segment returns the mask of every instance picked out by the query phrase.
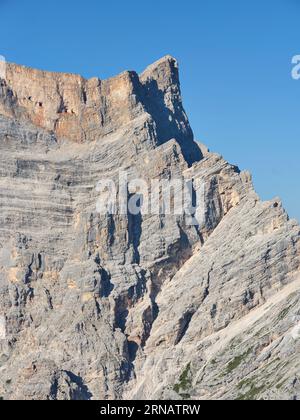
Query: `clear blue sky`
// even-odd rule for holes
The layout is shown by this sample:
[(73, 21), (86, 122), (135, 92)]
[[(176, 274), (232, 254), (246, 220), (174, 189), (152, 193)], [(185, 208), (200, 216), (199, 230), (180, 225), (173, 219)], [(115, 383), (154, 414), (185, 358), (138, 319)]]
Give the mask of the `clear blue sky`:
[(300, 220), (299, 169), (300, 147), (300, 82), (291, 78), (291, 58), (300, 52), (300, 0), (188, 0), (184, 1), (168, 0), (145, 2), (138, 1), (54, 0), (50, 1), (26, 0), (0, 0), (0, 53), (10, 61), (48, 70), (79, 73), (87, 77), (94, 76), (106, 78), (127, 69), (140, 71), (149, 64), (164, 55), (171, 54), (179, 60), (184, 101), (196, 138), (207, 144), (211, 150), (221, 153), (227, 160), (253, 172), (256, 189), (263, 199), (270, 199), (277, 195), (281, 196), (290, 215)]

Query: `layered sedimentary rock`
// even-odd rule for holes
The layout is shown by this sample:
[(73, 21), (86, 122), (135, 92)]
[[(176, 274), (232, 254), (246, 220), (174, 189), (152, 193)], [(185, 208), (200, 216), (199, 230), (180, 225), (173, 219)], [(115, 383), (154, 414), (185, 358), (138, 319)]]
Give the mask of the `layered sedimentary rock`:
[[(300, 307), (300, 228), (296, 221), (289, 220), (279, 199), (261, 203), (253, 188), (251, 177), (195, 141), (182, 105), (177, 62), (168, 56), (150, 66), (144, 73), (126, 72), (109, 80), (85, 79), (75, 75), (43, 72), (8, 63), (0, 89), (0, 397), (7, 399), (149, 399), (153, 398), (252, 399), (300, 399), (299, 367)], [(100, 215), (95, 206), (99, 197), (96, 186), (100, 179), (118, 180), (120, 171), (126, 172), (129, 178), (193, 180), (196, 194), (199, 178), (204, 186), (205, 217), (199, 226), (191, 224), (189, 215), (115, 213)]]

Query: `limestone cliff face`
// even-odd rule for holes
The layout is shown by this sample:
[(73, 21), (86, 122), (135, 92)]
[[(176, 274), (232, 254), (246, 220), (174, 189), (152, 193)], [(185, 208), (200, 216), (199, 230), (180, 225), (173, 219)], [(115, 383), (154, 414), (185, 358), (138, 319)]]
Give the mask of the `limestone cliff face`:
[[(157, 131), (157, 135), (145, 140), (151, 143), (164, 142), (175, 136), (184, 148), (187, 142), (191, 143), (193, 135), (186, 115), (182, 107), (179, 83), (177, 62), (171, 57), (166, 57), (148, 68), (140, 77), (134, 72), (127, 71), (116, 77), (103, 81), (97, 78), (86, 80), (77, 75), (45, 72), (7, 63), (6, 79), (1, 83), (1, 92), (0, 111), (2, 115), (15, 118), (32, 123), (36, 126), (54, 133), (57, 137), (80, 143), (95, 141), (121, 128), (132, 124), (138, 117), (143, 116), (145, 124), (149, 130)], [(188, 159), (199, 159), (199, 151), (194, 147), (194, 155)]]
[[(221, 399), (300, 398), (299, 379), (297, 375), (300, 325), (299, 312), (300, 227), (287, 217), (279, 199), (264, 203), (260, 201), (253, 189), (251, 177), (196, 143), (182, 104), (177, 62), (169, 55), (148, 67), (144, 73), (127, 72), (108, 80), (84, 79), (80, 76), (39, 71), (12, 64), (8, 65), (5, 79), (0, 83), (0, 397), (12, 399), (215, 398)], [(120, 168), (127, 171), (129, 178), (203, 180), (205, 187), (205, 220), (199, 227), (189, 225), (187, 215), (177, 216), (149, 214), (135, 216), (130, 214), (100, 215), (96, 210), (97, 182), (105, 176), (117, 181)]]

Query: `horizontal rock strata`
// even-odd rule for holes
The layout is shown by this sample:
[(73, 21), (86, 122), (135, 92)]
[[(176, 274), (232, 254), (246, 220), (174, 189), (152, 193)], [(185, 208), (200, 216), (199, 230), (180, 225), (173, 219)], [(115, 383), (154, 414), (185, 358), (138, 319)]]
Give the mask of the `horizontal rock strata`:
[[(151, 65), (141, 76), (130, 71), (105, 81), (95, 78), (88, 80), (76, 75), (43, 72), (12, 64), (7, 65), (6, 78), (0, 82), (0, 397), (7, 399), (87, 400), (92, 399), (298, 399), (300, 395), (299, 370), (300, 298), (300, 229), (297, 222), (289, 219), (279, 199), (261, 203), (253, 188), (251, 177), (195, 141), (182, 104), (177, 61), (168, 56)], [(107, 178), (117, 181), (121, 169), (131, 178), (193, 180), (194, 193), (200, 187), (194, 180), (202, 179), (205, 207), (203, 222), (198, 226), (191, 225), (187, 214), (178, 215), (121, 213), (101, 215), (96, 210), (98, 181)]]

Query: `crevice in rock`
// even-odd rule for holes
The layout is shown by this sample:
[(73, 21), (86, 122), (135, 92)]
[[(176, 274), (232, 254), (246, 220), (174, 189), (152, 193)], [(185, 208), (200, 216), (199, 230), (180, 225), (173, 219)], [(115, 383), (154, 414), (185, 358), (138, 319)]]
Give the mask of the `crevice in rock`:
[(115, 231), (116, 229), (115, 222), (113, 214), (109, 214), (107, 217), (108, 238), (107, 241), (108, 247), (112, 247), (115, 241)]
[(129, 359), (130, 363), (133, 363), (135, 361), (139, 347), (138, 343), (137, 343), (134, 341), (128, 340), (128, 351)]
[(100, 289), (100, 297), (103, 298), (108, 298), (113, 290), (114, 290), (114, 286), (111, 282), (111, 275), (102, 267), (100, 271), (101, 280)]
[[(133, 250), (133, 259), (132, 264), (140, 264), (140, 258), (139, 249), (140, 241), (142, 233), (142, 215), (140, 210), (137, 214), (133, 214), (128, 210), (128, 244), (132, 246)], [(136, 196), (135, 200), (137, 208), (141, 208), (142, 204), (143, 196), (140, 194), (129, 194), (129, 200), (133, 199), (134, 196)]]
[(217, 304), (213, 304), (212, 309), (211, 307), (210, 313), (211, 319), (215, 319), (215, 318), (217, 314)]
[(58, 388), (58, 380), (56, 376), (52, 381), (50, 391), (49, 395), (50, 394), (48, 399), (53, 400), (57, 400)]
[(179, 321), (179, 328), (174, 344), (175, 345), (179, 344), (185, 335), (188, 330), (190, 323), (196, 311), (197, 310), (193, 309), (186, 312)]
[(87, 101), (87, 93), (84, 87), (83, 86), (81, 91), (82, 95), (82, 100), (85, 105), (86, 105)]
[(244, 292), (243, 299), (243, 305), (245, 306), (253, 302), (254, 297), (255, 295), (255, 293), (249, 289), (248, 289)]
[(212, 266), (210, 270), (208, 271), (207, 276), (207, 282), (204, 292), (203, 299), (202, 303), (206, 300), (209, 295), (210, 291), (211, 277), (211, 273), (212, 273), (214, 268), (214, 264), (212, 264)]
[(93, 395), (85, 384), (82, 378), (82, 377), (79, 376), (69, 371), (66, 371), (66, 373), (69, 377), (73, 383), (77, 385), (77, 388), (70, 391), (71, 393), (71, 399), (74, 400), (90, 400), (94, 396)]
[(128, 308), (129, 304), (128, 299), (129, 301), (128, 295), (121, 295), (116, 298), (115, 302), (114, 315), (114, 329), (118, 329), (118, 328), (124, 333), (125, 333), (127, 317), (129, 312)]
[(145, 270), (141, 270), (141, 272), (137, 276), (137, 282), (133, 287), (132, 285), (124, 295), (124, 293), (118, 296), (115, 301), (115, 328), (119, 328), (125, 334), (128, 313), (130, 308), (136, 304), (145, 294), (146, 290), (146, 281), (145, 274), (146, 274)]
[(81, 377), (69, 371), (61, 371), (59, 372), (55, 372), (52, 378), (52, 381), (48, 399), (53, 400), (73, 400), (78, 401), (91, 400), (93, 394), (91, 393)]
[(97, 267), (95, 271), (95, 274), (99, 275), (100, 280), (98, 279), (97, 278), (96, 283), (98, 290), (95, 291), (96, 296), (102, 298), (108, 298), (113, 290), (114, 290), (114, 286), (111, 281), (111, 274), (102, 266), (101, 265), (101, 260), (98, 252), (94, 257), (94, 261)]
[(31, 261), (27, 267), (23, 280), (24, 284), (26, 284), (30, 283), (33, 272), (32, 268), (34, 261), (34, 255), (32, 255), (31, 260)]
[(46, 299), (47, 297), (47, 303), (50, 310), (53, 310), (53, 306), (52, 297), (49, 290), (47, 289), (45, 289)]

